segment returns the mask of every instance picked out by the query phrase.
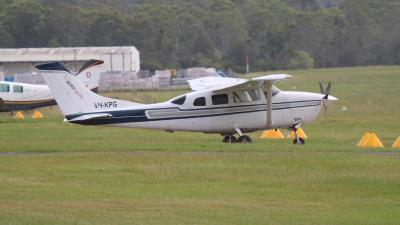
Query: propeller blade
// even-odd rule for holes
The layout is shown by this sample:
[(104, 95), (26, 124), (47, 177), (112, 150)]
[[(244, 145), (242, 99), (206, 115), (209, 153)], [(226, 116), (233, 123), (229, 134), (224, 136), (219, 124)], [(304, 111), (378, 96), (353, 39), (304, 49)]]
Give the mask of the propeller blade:
[(320, 92), (321, 94), (325, 94), (324, 88), (322, 83), (320, 82), (319, 81)]
[(331, 82), (329, 82), (328, 86), (327, 86), (325, 95), (325, 99), (328, 99), (329, 94), (330, 96), (331, 86)]

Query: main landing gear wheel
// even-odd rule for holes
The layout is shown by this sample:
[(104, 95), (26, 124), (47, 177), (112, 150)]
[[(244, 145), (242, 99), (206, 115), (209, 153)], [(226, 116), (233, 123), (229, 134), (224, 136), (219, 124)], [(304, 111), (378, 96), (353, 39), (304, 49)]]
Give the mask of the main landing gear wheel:
[(236, 137), (232, 135), (226, 135), (225, 137), (224, 135), (223, 142), (226, 143), (236, 143), (237, 141)]
[(250, 137), (246, 135), (242, 135), (244, 136), (240, 136), (238, 139), (238, 142), (241, 143), (251, 143), (252, 141)]
[(302, 138), (298, 138), (300, 139), (295, 138), (293, 141), (293, 144), (297, 145), (297, 144), (301, 145), (305, 145), (305, 140)]

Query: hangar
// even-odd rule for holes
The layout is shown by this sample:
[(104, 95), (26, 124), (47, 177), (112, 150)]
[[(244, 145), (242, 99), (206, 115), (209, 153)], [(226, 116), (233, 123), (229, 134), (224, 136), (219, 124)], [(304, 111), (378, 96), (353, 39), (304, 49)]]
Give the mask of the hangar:
[(4, 75), (25, 74), (35, 72), (35, 65), (46, 62), (53, 61), (60, 61), (65, 63), (66, 67), (72, 71), (76, 71), (80, 68), (80, 64), (86, 60), (95, 59), (99, 59), (104, 61), (104, 66), (105, 72), (138, 72), (140, 69), (140, 63), (139, 52), (135, 46), (120, 46), (118, 47), (80, 47), (58, 48), (30, 48), (8, 49), (0, 49), (0, 74)]

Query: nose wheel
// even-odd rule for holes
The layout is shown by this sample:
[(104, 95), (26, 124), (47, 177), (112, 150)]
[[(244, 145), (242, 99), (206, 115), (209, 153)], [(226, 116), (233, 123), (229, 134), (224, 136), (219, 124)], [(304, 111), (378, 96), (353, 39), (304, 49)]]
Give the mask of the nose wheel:
[(305, 140), (302, 138), (297, 138), (299, 139), (295, 138), (293, 141), (293, 144), (296, 145), (305, 145)]

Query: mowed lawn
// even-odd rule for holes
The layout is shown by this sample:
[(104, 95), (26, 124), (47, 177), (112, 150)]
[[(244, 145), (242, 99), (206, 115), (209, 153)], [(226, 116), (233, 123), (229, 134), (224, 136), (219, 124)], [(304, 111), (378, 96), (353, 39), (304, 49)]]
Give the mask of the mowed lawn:
[[(170, 133), (161, 131), (99, 127), (86, 127), (64, 123), (56, 107), (41, 110), (47, 118), (41, 120), (26, 119), (18, 122), (5, 113), (0, 116), (0, 224), (336, 224), (399, 224), (400, 217), (400, 149), (392, 149), (391, 145), (400, 134), (400, 67), (365, 67), (356, 68), (298, 71), (279, 71), (293, 75), (293, 79), (276, 85), (283, 90), (310, 91), (319, 92), (318, 81), (333, 81), (332, 94), (341, 100), (329, 107), (327, 119), (323, 114), (315, 123), (303, 125), (308, 137), (305, 146), (294, 146), (287, 140), (272, 141), (259, 139), (260, 132), (251, 134), (254, 143), (246, 145), (221, 143), (221, 136), (182, 132)], [(188, 90), (169, 91), (145, 91), (114, 93), (101, 93), (109, 96), (149, 103), (164, 101)], [(376, 132), (385, 145), (385, 149), (360, 149), (355, 146), (365, 131)], [(24, 116), (29, 117), (30, 112), (26, 112)], [(260, 73), (248, 76), (264, 75)]]

